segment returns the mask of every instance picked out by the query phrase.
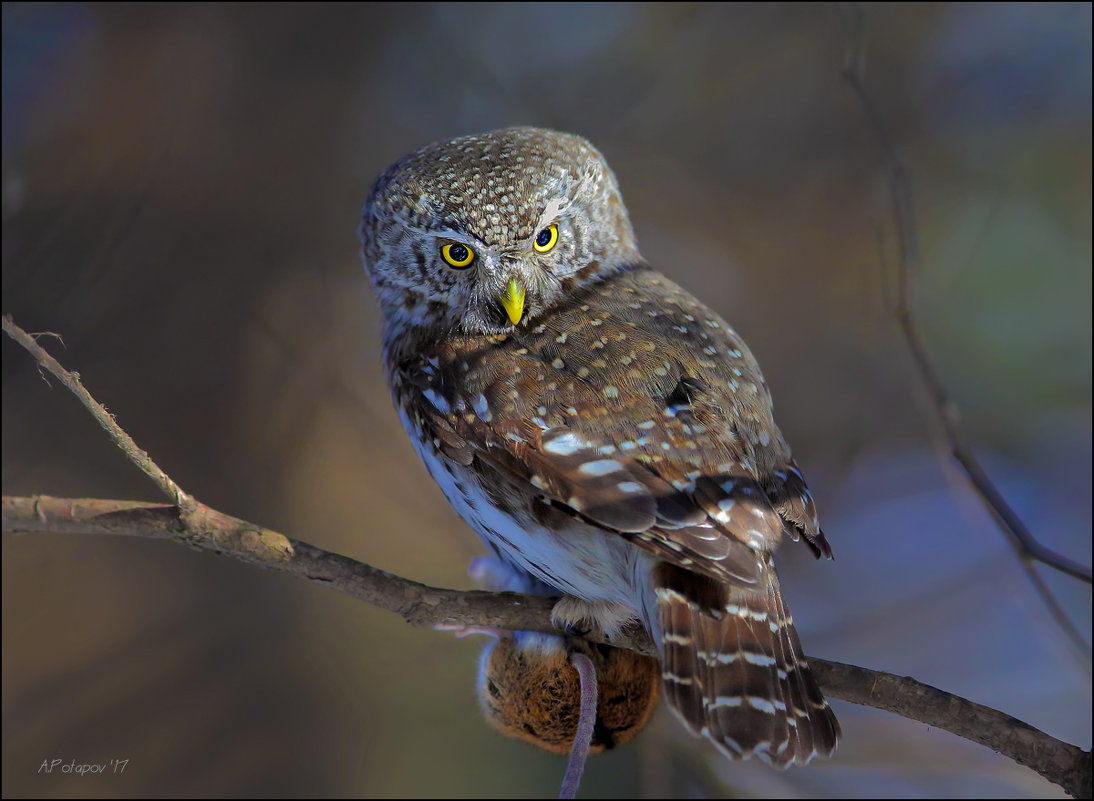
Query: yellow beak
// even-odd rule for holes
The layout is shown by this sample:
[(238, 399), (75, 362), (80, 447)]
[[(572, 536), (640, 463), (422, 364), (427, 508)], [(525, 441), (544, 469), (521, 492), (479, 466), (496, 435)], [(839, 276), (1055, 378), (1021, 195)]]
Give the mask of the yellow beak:
[(509, 281), (504, 294), (500, 297), (500, 301), (506, 312), (509, 318), (514, 325), (518, 324), (522, 318), (525, 298), (525, 290), (522, 284), (514, 278)]

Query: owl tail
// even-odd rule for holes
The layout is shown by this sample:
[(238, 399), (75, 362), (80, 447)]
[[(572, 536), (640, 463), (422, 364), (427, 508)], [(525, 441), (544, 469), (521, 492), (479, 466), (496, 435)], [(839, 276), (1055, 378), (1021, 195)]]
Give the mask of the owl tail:
[(778, 768), (807, 763), (816, 755), (831, 756), (840, 735), (840, 726), (810, 672), (772, 565), (764, 572), (765, 590), (745, 591), (663, 562), (653, 574), (662, 644), (662, 675), (665, 698), (693, 732), (709, 738), (732, 759), (746, 759), (754, 755)]

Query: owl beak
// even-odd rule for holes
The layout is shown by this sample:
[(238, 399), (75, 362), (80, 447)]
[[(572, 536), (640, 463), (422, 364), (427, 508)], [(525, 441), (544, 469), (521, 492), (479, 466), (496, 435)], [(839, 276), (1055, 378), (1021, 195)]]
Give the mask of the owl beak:
[(523, 314), (525, 297), (525, 290), (522, 284), (512, 277), (507, 285), (505, 293), (500, 297), (500, 301), (513, 325), (518, 324), (522, 318)]

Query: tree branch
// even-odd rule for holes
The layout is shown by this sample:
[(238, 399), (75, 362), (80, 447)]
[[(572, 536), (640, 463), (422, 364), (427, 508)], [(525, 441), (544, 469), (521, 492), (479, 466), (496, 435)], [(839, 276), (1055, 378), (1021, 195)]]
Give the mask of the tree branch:
[[(185, 519), (176, 506), (128, 501), (3, 496), (2, 529), (6, 533), (108, 534), (169, 540), (303, 578), (400, 615), (408, 624), (424, 626), (468, 626), (559, 633), (549, 619), (555, 598), (475, 591), (456, 591), (424, 585), (225, 514), (194, 501), (194, 512)], [(822, 690), (831, 697), (884, 710), (940, 728), (987, 747), (1035, 771), (1076, 797), (1090, 796), (1092, 771), (1091, 754), (1042, 732), (1010, 716), (908, 678), (856, 666), (810, 657), (809, 663)], [(595, 634), (587, 638), (653, 656), (657, 653), (646, 632), (634, 627), (612, 641)]]
[(60, 336), (49, 332), (30, 334), (14, 323), (10, 315), (4, 315), (2, 325), (4, 332), (32, 355), (38, 363), (62, 382), (84, 405), (112, 440), (125, 454), (129, 460), (146, 474), (168, 499), (181, 509), (188, 512), (193, 504), (193, 499), (151, 459), (117, 423), (113, 417), (81, 384), (78, 373), (69, 372), (46, 351), (38, 345), (36, 339), (40, 336), (54, 336), (60, 340)]
[[(911, 290), (912, 278), (919, 266), (919, 250), (913, 193), (907, 169), (899, 155), (879, 111), (862, 79), (865, 50), (865, 21), (858, 4), (851, 4), (848, 14), (849, 31), (848, 48), (841, 76), (854, 93), (873, 130), (881, 149), (893, 206), (892, 212), (899, 243), (897, 297), (894, 312), (919, 376), (930, 397), (934, 413), (952, 457), (962, 468), (971, 486), (1015, 547), (1028, 571), (1030, 560), (1037, 561), (1087, 583), (1092, 583), (1091, 568), (1053, 551), (1040, 543), (1009, 504), (984, 470), (964, 438), (959, 426), (960, 413), (956, 404), (950, 397), (933, 364), (912, 313)], [(1083, 646), (1083, 640), (1064, 617), (1069, 634)], [(1055, 614), (1058, 608), (1053, 600), (1045, 599)]]
[[(176, 506), (130, 501), (3, 496), (3, 533), (111, 534), (166, 540), (229, 557), (266, 569), (292, 574), (400, 615), (413, 626), (472, 626), (557, 633), (549, 618), (555, 599), (506, 593), (446, 590), (421, 584), (231, 516), (194, 501), (194, 511), (186, 518)], [(644, 645), (637, 639), (629, 647), (653, 655), (653, 646), (647, 639)]]

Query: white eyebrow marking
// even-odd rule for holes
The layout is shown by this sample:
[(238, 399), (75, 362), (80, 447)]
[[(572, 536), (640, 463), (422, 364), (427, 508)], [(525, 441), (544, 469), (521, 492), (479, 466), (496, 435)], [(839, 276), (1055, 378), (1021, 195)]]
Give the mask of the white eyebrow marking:
[(546, 226), (556, 221), (569, 206), (570, 204), (569, 200), (564, 198), (555, 198), (548, 203), (541, 214), (538, 220), (532, 235), (534, 237)]

